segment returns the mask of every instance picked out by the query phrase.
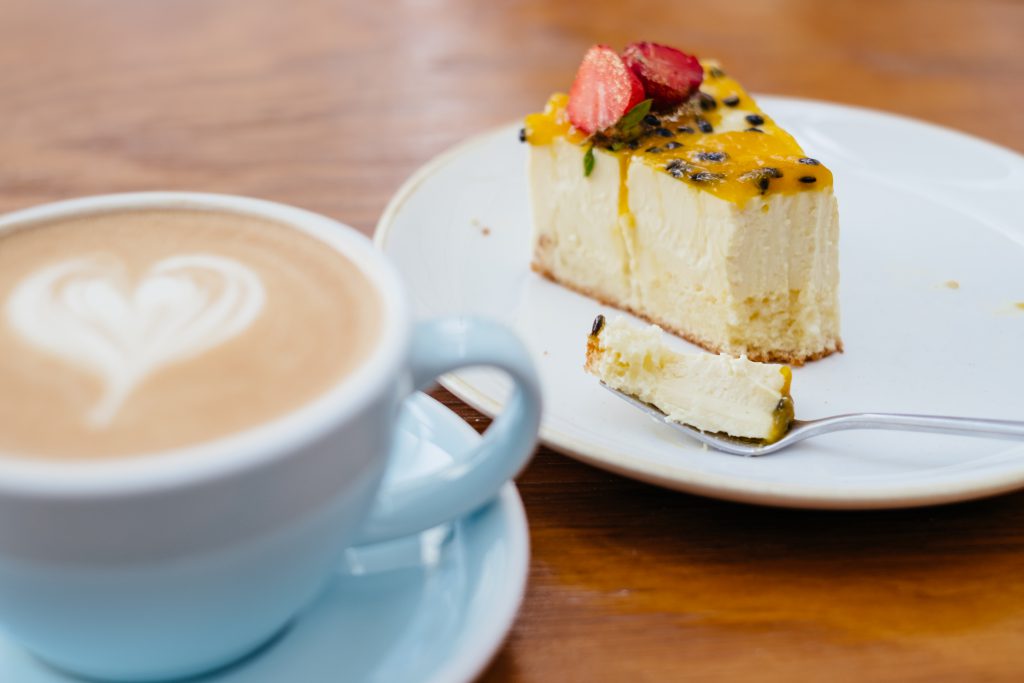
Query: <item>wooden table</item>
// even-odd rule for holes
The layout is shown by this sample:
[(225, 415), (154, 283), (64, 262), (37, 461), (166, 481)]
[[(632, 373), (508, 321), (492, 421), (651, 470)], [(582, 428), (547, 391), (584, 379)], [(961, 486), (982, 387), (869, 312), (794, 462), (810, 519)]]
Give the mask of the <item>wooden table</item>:
[[(369, 234), (390, 195), (413, 169), (458, 140), (536, 109), (552, 90), (566, 88), (584, 48), (599, 40), (618, 46), (635, 39), (658, 40), (721, 59), (750, 89), (876, 107), (949, 125), (1019, 149), (1024, 148), (1024, 2), (997, 0), (653, 2), (543, 2), (256, 0), (5, 0), (0, 11), (0, 211), (78, 195), (145, 189), (190, 189), (251, 195), (291, 203), (342, 219)], [(865, 681), (1024, 681), (1024, 494), (941, 508), (874, 513), (832, 513), (751, 508), (665, 491), (595, 470), (542, 448), (519, 482), (532, 525), (533, 559), (528, 596), (508, 643), (484, 678), (488, 681)], [(437, 395), (478, 428), (487, 421), (441, 390)]]

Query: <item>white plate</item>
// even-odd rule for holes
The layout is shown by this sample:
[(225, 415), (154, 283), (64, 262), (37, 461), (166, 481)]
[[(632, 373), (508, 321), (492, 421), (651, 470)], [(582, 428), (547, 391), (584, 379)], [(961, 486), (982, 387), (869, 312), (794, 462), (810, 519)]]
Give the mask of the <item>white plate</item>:
[[(347, 550), (347, 562), (330, 588), (276, 640), (245, 660), (211, 675), (188, 680), (194, 683), (333, 683), (340, 681), (355, 683), (469, 683), (481, 673), (497, 651), (512, 624), (524, 593), (529, 561), (528, 531), (522, 503), (513, 484), (507, 483), (495, 501), (473, 515), (412, 538)], [(408, 402), (399, 420), (397, 463), (387, 475), (397, 479), (442, 466), (468, 452), (480, 437), (449, 409), (421, 393)], [(73, 683), (80, 680), (49, 668), (0, 635), (0, 681), (7, 683)]]
[[(841, 217), (842, 329), (846, 352), (794, 370), (793, 392), (799, 418), (859, 411), (891, 411), (1024, 419), (1024, 310), (1015, 304), (1024, 301), (1024, 157), (975, 138), (929, 124), (868, 110), (789, 98), (762, 97), (762, 106), (833, 170)], [(984, 496), (1024, 486), (1024, 446), (1018, 442), (890, 432), (848, 432), (821, 437), (767, 458), (745, 459), (709, 451), (641, 415), (602, 389), (582, 369), (585, 338), (595, 314), (615, 312), (538, 277), (529, 270), (530, 232), (524, 150), (514, 125), (466, 142), (424, 166), (396, 194), (377, 227), (376, 240), (404, 273), (420, 316), (467, 312), (495, 317), (515, 327), (532, 348), (543, 379), (547, 409), (540, 436), (547, 445), (599, 467), (680, 490), (741, 501), (798, 507), (869, 508), (923, 505)], [(488, 415), (500, 410), (508, 385), (495, 371), (471, 371), (448, 376), (443, 384), (458, 396)]]

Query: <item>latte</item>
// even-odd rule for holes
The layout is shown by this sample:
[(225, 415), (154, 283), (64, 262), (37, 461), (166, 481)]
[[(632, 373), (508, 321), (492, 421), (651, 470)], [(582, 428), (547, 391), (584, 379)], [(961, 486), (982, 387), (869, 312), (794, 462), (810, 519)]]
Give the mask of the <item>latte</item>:
[(0, 234), (0, 453), (68, 459), (125, 456), (197, 444), (273, 420), (318, 397), (366, 359), (380, 332), (380, 302), (372, 284), (352, 262), (330, 247), (296, 229), (260, 217), (199, 209), (146, 209), (90, 214), (17, 227)]

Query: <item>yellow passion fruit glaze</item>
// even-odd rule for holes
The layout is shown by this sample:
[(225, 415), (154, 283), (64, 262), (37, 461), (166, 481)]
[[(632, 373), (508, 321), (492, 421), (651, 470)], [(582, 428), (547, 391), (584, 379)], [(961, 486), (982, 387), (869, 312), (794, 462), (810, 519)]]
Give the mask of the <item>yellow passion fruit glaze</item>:
[(777, 193), (787, 194), (830, 187), (833, 182), (832, 173), (817, 161), (808, 158), (794, 138), (775, 124), (736, 81), (723, 72), (714, 61), (701, 61), (705, 74), (700, 90), (689, 101), (670, 111), (652, 112), (626, 142), (600, 136), (588, 136), (573, 127), (566, 112), (568, 96), (559, 92), (551, 96), (543, 112), (527, 115), (525, 122), (525, 140), (531, 145), (547, 145), (559, 138), (584, 147), (592, 146), (619, 157), (623, 188), (629, 160), (637, 159), (699, 189), (741, 206), (752, 198)]
[(771, 444), (782, 438), (788, 431), (795, 416), (795, 408), (790, 392), (792, 377), (792, 372), (790, 366), (781, 366), (780, 371), (784, 378), (784, 384), (781, 391), (781, 397), (773, 413), (773, 420), (771, 432), (764, 441), (765, 444)]

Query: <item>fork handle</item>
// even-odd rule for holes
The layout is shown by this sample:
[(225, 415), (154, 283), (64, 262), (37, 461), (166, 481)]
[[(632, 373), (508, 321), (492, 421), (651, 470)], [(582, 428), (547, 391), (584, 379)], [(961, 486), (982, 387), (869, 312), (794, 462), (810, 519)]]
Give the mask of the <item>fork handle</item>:
[(805, 422), (807, 436), (840, 430), (855, 429), (873, 429), (914, 431), (1014, 439), (1024, 439), (1024, 421), (1003, 420), (910, 414), (876, 413), (857, 413), (841, 415)]

